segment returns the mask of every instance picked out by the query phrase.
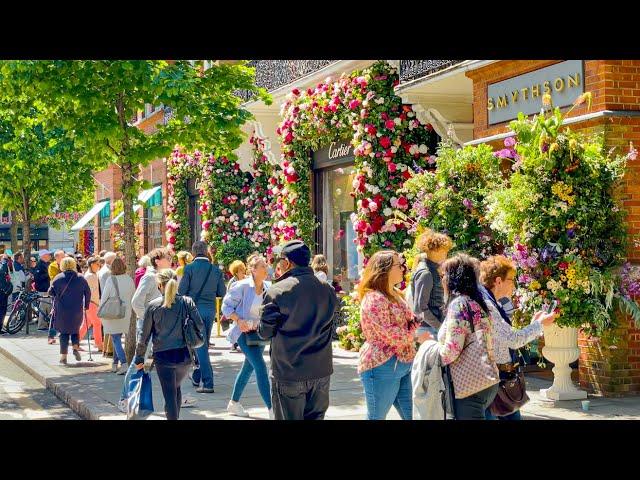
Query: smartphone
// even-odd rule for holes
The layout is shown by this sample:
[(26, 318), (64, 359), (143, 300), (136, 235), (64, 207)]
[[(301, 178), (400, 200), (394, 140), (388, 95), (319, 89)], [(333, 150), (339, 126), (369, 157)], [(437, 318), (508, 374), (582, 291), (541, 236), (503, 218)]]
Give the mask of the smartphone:
[(556, 300), (554, 300), (549, 306), (546, 310), (546, 313), (550, 313), (554, 312), (558, 305), (558, 301)]

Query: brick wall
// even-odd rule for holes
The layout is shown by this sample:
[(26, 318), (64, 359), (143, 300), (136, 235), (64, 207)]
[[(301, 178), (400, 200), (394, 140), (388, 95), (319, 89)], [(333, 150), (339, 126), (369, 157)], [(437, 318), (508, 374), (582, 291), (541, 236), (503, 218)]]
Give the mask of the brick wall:
[[(589, 391), (607, 396), (618, 396), (640, 393), (640, 332), (629, 319), (621, 316), (619, 328), (614, 332), (618, 338), (612, 349), (608, 338), (597, 341), (587, 339), (582, 334), (579, 338), (580, 354), (579, 378), (581, 386)], [(640, 60), (586, 60), (584, 67), (584, 89), (592, 93), (591, 113), (605, 110), (624, 111), (640, 111)], [(559, 60), (524, 60), (520, 61), (501, 61), (474, 71), (467, 72), (467, 76), (473, 80), (474, 108), (474, 139), (483, 138), (508, 131), (508, 123), (488, 126), (487, 99), (487, 85), (557, 63)], [(617, 153), (627, 152), (631, 140), (636, 147), (640, 146), (640, 117), (601, 117), (570, 125), (572, 130), (590, 134), (603, 134), (606, 149), (617, 147)], [(628, 231), (632, 235), (640, 234), (640, 159), (630, 163), (621, 194), (624, 207), (627, 212)], [(634, 247), (632, 241), (628, 253), (629, 260), (640, 264), (640, 248)], [(588, 113), (586, 103), (571, 111), (570, 118)], [(502, 141), (493, 141), (491, 145), (501, 148)]]

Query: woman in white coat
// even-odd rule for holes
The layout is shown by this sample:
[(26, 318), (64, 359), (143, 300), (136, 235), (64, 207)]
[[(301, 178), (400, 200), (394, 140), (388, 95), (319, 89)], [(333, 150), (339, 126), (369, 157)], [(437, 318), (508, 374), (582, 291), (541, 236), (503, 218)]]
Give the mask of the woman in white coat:
[[(100, 307), (110, 298), (114, 298), (118, 296), (114, 282), (117, 282), (117, 287), (119, 292), (119, 296), (125, 306), (125, 317), (118, 319), (111, 319), (101, 318), (104, 333), (112, 335), (114, 354), (112, 368), (112, 372), (123, 375), (127, 372), (128, 366), (122, 344), (122, 334), (129, 331), (129, 328), (132, 311), (132, 298), (135, 292), (135, 286), (134, 281), (126, 272), (126, 267), (124, 262), (120, 257), (116, 257), (111, 266), (111, 276), (107, 279), (104, 290), (101, 295), (100, 302)], [(120, 363), (120, 369), (118, 369), (118, 360)]]

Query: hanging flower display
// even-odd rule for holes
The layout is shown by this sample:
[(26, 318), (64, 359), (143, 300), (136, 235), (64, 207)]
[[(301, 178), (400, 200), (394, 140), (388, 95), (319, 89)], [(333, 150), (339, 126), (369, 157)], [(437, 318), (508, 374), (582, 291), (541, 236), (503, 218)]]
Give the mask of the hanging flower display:
[(166, 212), (166, 238), (168, 247), (174, 251), (190, 249), (190, 241), (193, 241), (188, 214), (188, 200), (187, 183), (189, 179), (195, 178), (197, 183), (200, 179), (202, 171), (201, 166), (202, 156), (201, 152), (197, 151), (190, 155), (183, 152), (177, 146), (167, 160), (167, 188), (168, 196)]
[(409, 211), (409, 199), (398, 192), (416, 170), (433, 168), (436, 137), (432, 127), (421, 123), (410, 105), (404, 105), (393, 89), (399, 82), (397, 69), (380, 60), (367, 69), (343, 75), (337, 80), (328, 79), (308, 90), (293, 89), (282, 106), (283, 121), (277, 130), (282, 143), (282, 156), (275, 182), (276, 209), (280, 218), (271, 232), (276, 241), (299, 237), (309, 244), (313, 243), (313, 233), (317, 225), (310, 202), (310, 178), (311, 170), (310, 153), (333, 141), (350, 138), (354, 149), (356, 174), (352, 186), (357, 205), (352, 221), (356, 235), (355, 241), (359, 249), (367, 255), (381, 248), (401, 248), (411, 244), (406, 223), (397, 221), (394, 210)]

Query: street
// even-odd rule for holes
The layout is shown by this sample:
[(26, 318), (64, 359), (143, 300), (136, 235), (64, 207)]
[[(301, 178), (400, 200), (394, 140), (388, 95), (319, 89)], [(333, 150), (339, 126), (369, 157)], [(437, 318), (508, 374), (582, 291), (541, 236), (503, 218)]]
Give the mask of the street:
[(0, 420), (36, 420), (40, 419), (55, 420), (61, 420), (80, 419), (77, 415), (46, 389), (33, 377), (13, 363), (4, 355), (0, 354)]

